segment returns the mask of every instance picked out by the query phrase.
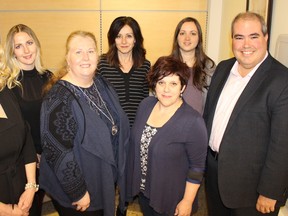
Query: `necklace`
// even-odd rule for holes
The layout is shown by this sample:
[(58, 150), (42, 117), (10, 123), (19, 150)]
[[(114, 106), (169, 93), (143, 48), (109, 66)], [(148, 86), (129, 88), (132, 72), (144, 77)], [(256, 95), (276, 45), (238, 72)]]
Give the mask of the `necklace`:
[[(83, 94), (88, 101), (100, 112), (110, 121), (112, 125), (111, 132), (111, 133), (113, 136), (117, 134), (118, 130), (118, 129), (117, 125), (116, 125), (114, 120), (106, 105), (106, 104), (102, 98), (99, 91), (98, 91), (97, 87), (94, 82), (93, 84), (93, 88), (95, 89), (99, 99), (100, 104), (101, 102), (100, 107), (94, 103), (94, 101), (84, 92), (82, 88), (78, 86), (79, 89)], [(100, 108), (104, 108), (105, 110), (104, 112), (103, 109)], [(105, 112), (106, 110), (106, 114)]]

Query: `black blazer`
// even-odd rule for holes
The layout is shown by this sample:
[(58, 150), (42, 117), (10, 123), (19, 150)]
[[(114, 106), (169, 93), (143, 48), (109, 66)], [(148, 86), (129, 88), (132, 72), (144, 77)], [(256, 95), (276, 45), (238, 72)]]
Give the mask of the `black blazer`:
[[(218, 164), (218, 173), (219, 189), (222, 200), (227, 207), (232, 208), (236, 208), (248, 206), (254, 206), (259, 195), (260, 194), (270, 198), (278, 200), (277, 205), (284, 205), (287, 198), (288, 178), (288, 69), (269, 55), (256, 71), (240, 96), (233, 110), (222, 139), (219, 151)], [(211, 132), (212, 123), (216, 106), (220, 95), (236, 59), (232, 58), (221, 62), (217, 67), (211, 82), (204, 112), (204, 118), (207, 126), (209, 137)]]

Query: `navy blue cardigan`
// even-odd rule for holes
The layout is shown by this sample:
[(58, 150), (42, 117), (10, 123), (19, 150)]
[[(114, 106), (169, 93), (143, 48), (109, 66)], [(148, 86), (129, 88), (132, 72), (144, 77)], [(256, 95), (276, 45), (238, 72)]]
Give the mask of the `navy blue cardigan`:
[(105, 91), (118, 113), (119, 125), (118, 150), (118, 161), (114, 161), (114, 154), (111, 141), (111, 129), (108, 129), (104, 121), (89, 106), (83, 97), (77, 97), (77, 92), (74, 92), (76, 96), (66, 87), (58, 82), (52, 88), (44, 99), (41, 112), (41, 137), (43, 152), (40, 164), (40, 186), (49, 194), (63, 206), (73, 208), (72, 202), (77, 201), (82, 198), (86, 191), (89, 191), (91, 203), (88, 211), (100, 209), (104, 209), (105, 216), (114, 216), (115, 196), (115, 183), (114, 181), (115, 169), (117, 174), (117, 183), (120, 189), (121, 207), (124, 207), (126, 153), (129, 137), (129, 122), (127, 117), (120, 105), (116, 93), (112, 87), (105, 79), (98, 75), (94, 81), (100, 92)]
[[(192, 173), (200, 175), (204, 173), (207, 150), (207, 133), (205, 124), (200, 114), (191, 107), (184, 101), (182, 105), (168, 121), (162, 127), (157, 129), (158, 131), (152, 139), (149, 145), (148, 162), (148, 169), (146, 179), (146, 183), (144, 195), (150, 199), (150, 205), (156, 211), (160, 213), (165, 213), (173, 216), (177, 205), (182, 200), (184, 193), (187, 179), (193, 180)], [(144, 127), (154, 106), (157, 102), (157, 98), (149, 97), (142, 101), (137, 112), (136, 119), (131, 131), (131, 141), (127, 165), (127, 187), (128, 201), (140, 192), (140, 141)]]

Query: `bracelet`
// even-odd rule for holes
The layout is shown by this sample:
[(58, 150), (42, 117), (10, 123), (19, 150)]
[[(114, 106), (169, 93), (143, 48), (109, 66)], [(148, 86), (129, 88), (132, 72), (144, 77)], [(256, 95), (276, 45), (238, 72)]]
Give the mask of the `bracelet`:
[(39, 189), (39, 184), (33, 183), (27, 183), (25, 186), (25, 190), (33, 188), (35, 189), (35, 191), (36, 193)]

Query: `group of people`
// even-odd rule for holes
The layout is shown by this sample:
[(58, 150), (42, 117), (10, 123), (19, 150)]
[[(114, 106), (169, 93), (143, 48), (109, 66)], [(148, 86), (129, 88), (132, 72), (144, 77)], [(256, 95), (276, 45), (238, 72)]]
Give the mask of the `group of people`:
[(272, 57), (267, 50), (267, 28), (263, 17), (253, 12), (243, 12), (235, 17), (231, 26), (233, 58), (220, 62), (217, 66), (204, 52), (201, 26), (195, 18), (187, 17), (180, 21), (175, 30), (171, 54), (159, 58), (152, 67), (147, 59), (140, 27), (136, 20), (131, 17), (118, 17), (112, 23), (108, 32), (109, 51), (99, 57), (96, 38), (92, 33), (78, 30), (71, 33), (66, 42), (66, 50), (63, 67), (53, 73), (42, 66), (40, 42), (31, 28), (22, 24), (12, 27), (7, 36), (4, 52), (0, 50), (0, 136), (2, 149), (0, 155), (0, 215), (41, 215), (41, 206), (45, 193), (51, 197), (54, 207), (61, 216), (115, 215), (115, 194), (119, 193), (117, 215), (124, 215), (128, 203), (137, 197), (144, 216), (189, 216), (197, 211), (197, 192), (204, 178), (209, 216), (257, 216), (261, 215), (278, 216), (279, 208), (286, 202), (288, 194), (288, 118), (288, 69)]

